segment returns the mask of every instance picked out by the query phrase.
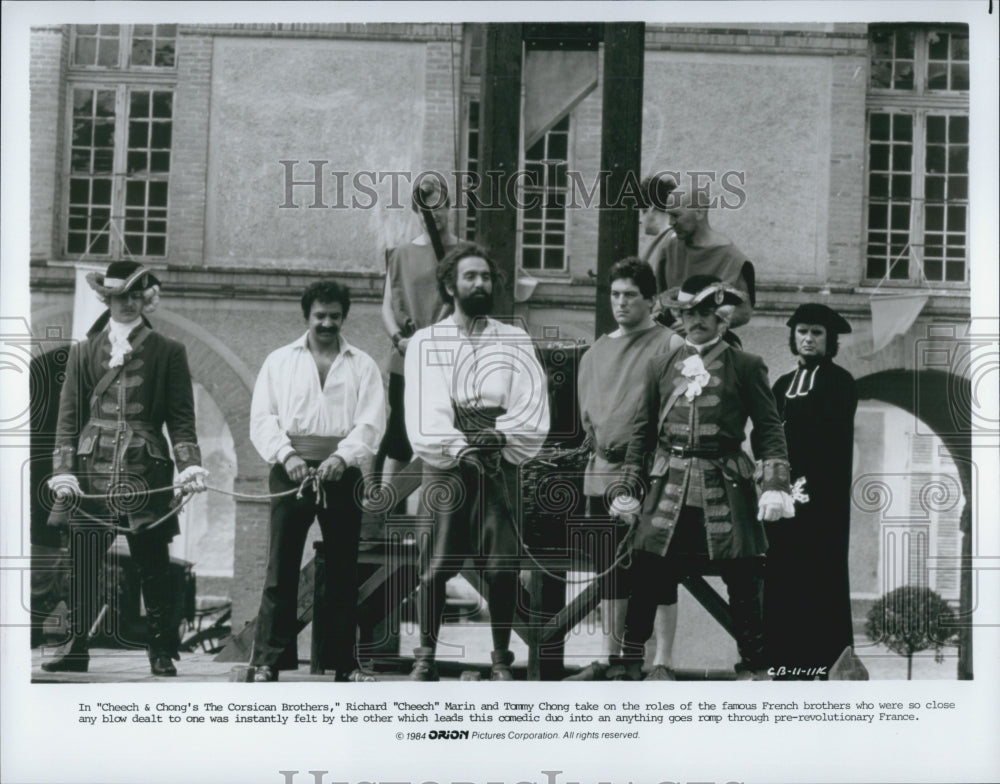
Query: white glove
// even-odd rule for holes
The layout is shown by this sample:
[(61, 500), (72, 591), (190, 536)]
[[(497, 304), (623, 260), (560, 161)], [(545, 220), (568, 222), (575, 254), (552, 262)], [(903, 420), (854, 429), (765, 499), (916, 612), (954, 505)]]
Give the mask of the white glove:
[(782, 518), (790, 518), (794, 516), (794, 502), (791, 495), (778, 490), (767, 490), (760, 496), (759, 503), (758, 520), (770, 522), (776, 521)]
[(201, 466), (191, 465), (178, 475), (176, 482), (182, 486), (182, 491), (186, 493), (197, 492), (203, 492), (207, 489), (206, 480), (210, 473)]
[(74, 496), (83, 495), (83, 492), (75, 475), (65, 473), (52, 476), (48, 481), (47, 485), (54, 495), (57, 500), (63, 500)]

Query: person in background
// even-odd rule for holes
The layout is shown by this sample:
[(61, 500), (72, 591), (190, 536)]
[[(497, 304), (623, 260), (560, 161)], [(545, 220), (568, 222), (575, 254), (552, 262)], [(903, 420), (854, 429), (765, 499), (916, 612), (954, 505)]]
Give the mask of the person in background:
[[(170, 573), (169, 542), (181, 532), (170, 492), (145, 493), (179, 484), (185, 492), (204, 492), (206, 476), (197, 441), (192, 382), (184, 345), (155, 331), (146, 317), (159, 303), (160, 281), (135, 261), (115, 261), (104, 274), (88, 273), (86, 281), (109, 308), (99, 317), (83, 341), (71, 347), (60, 397), (52, 478), (47, 482), (58, 501), (49, 518), (50, 525), (69, 524), (72, 583), (70, 599), (70, 639), (41, 668), (48, 672), (87, 672), (89, 665), (89, 632), (100, 614), (98, 588), (106, 554), (115, 539), (115, 529), (125, 530), (129, 551), (138, 571), (148, 630), (148, 655), (153, 676), (175, 676), (179, 644)], [(163, 432), (166, 425), (173, 448), (173, 462)], [(101, 498), (80, 498), (67, 509), (71, 498), (94, 494)]]
[(776, 380), (773, 390), (788, 446), (792, 480), (804, 484), (796, 502), (794, 519), (770, 522), (765, 526), (769, 542), (764, 597), (766, 641), (769, 661), (777, 672), (800, 672), (805, 679), (814, 673), (824, 680), (838, 657), (854, 645), (848, 563), (854, 440), (854, 419), (858, 398), (852, 375), (832, 361), (837, 354), (839, 335), (852, 332), (849, 323), (835, 311), (823, 304), (811, 303), (799, 306), (788, 321), (790, 350), (797, 358), (798, 368)]
[(411, 205), (425, 229), (409, 243), (390, 249), (387, 255), (386, 281), (382, 309), (382, 319), (393, 346), (390, 356), (388, 391), (389, 413), (387, 429), (378, 454), (385, 459), (381, 466), (383, 481), (387, 481), (410, 462), (413, 452), (405, 430), (404, 359), (410, 340), (416, 331), (439, 321), (450, 310), (441, 299), (437, 283), (437, 266), (440, 260), (458, 241), (449, 228), (450, 206), (449, 195), (443, 179), (428, 176), (417, 180), (412, 191)]
[[(319, 281), (306, 288), (300, 302), (308, 331), (292, 343), (272, 352), (265, 360), (252, 393), (250, 438), (261, 457), (270, 464), (269, 493), (278, 496), (271, 499), (268, 559), (251, 658), (255, 682), (277, 681), (280, 669), (297, 669), (298, 585), (302, 556), (308, 531), (316, 519), (322, 532), (325, 563), (327, 616), (321, 658), (324, 666), (335, 670), (336, 681), (374, 681), (374, 676), (360, 668), (356, 655), (357, 561), (362, 512), (360, 505), (361, 462), (374, 454), (385, 429), (385, 401), (380, 370), (372, 358), (346, 341), (341, 330), (350, 308), (350, 290), (334, 281)], [(313, 480), (312, 487), (301, 487), (305, 480)]]
[[(711, 226), (709, 212), (714, 207), (712, 194), (707, 190), (688, 192), (674, 188), (667, 197), (669, 204), (666, 214), (673, 234), (664, 239), (661, 246), (663, 277), (660, 285), (664, 300), (674, 297), (684, 282), (693, 275), (710, 275), (742, 293), (742, 300), (734, 309), (725, 334), (725, 340), (740, 348), (740, 342), (732, 330), (749, 322), (752, 316), (755, 299), (755, 274), (753, 265), (742, 251), (724, 234)], [(681, 333), (684, 327), (668, 319), (668, 324)]]
[[(664, 172), (659, 172), (643, 179), (640, 185), (640, 201), (641, 222), (644, 234), (653, 238), (641, 258), (653, 268), (658, 295), (669, 289), (666, 278), (666, 264), (665, 247), (666, 241), (673, 233), (667, 211), (672, 204), (669, 196), (677, 189), (677, 184), (673, 177)], [(658, 306), (654, 315), (661, 314), (661, 310)]]

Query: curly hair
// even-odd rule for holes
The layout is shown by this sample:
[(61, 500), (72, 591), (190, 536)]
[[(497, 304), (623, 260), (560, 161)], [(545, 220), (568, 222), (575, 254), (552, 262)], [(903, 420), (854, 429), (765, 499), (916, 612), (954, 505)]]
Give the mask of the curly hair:
[(455, 247), (437, 264), (437, 280), (439, 293), (443, 301), (447, 304), (454, 304), (454, 299), (447, 289), (449, 285), (454, 289), (457, 282), (457, 269), (459, 264), (463, 259), (471, 257), (483, 258), (489, 266), (491, 275), (495, 281), (502, 281), (503, 277), (499, 272), (498, 267), (486, 248), (474, 243), (461, 243)]
[(342, 307), (344, 318), (348, 315), (351, 303), (350, 290), (336, 281), (330, 280), (322, 280), (310, 284), (305, 290), (301, 298), (301, 304), (303, 317), (308, 320), (314, 302), (329, 303), (338, 302)]
[[(142, 291), (144, 303), (143, 310), (143, 314), (149, 314), (155, 311), (160, 302), (160, 297), (161, 287), (157, 284), (148, 287)], [(98, 299), (103, 305), (107, 306), (109, 298), (115, 295), (102, 295), (98, 293), (96, 295)]]
[(655, 274), (650, 264), (637, 257), (632, 256), (621, 259), (612, 266), (609, 273), (609, 285), (618, 279), (630, 279), (639, 289), (641, 296), (645, 299), (651, 299), (655, 297), (657, 288)]

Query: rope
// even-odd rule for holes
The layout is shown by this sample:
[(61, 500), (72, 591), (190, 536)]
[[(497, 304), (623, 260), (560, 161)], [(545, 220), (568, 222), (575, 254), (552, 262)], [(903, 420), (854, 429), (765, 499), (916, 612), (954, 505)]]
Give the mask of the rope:
[[(236, 498), (255, 500), (266, 500), (297, 494), (297, 498), (301, 498), (308, 485), (326, 507), (325, 492), (321, 482), (315, 474), (311, 474), (302, 481), (298, 487), (277, 493), (257, 494), (242, 493), (206, 485), (206, 490)], [(148, 495), (180, 489), (184, 489), (185, 485), (173, 484), (165, 487), (139, 491), (143, 494)], [(94, 494), (74, 493), (73, 497), (90, 500), (103, 500), (107, 499), (107, 494)]]
[(514, 532), (520, 546), (537, 569), (547, 576), (568, 585), (588, 584), (609, 574), (621, 564), (627, 568), (631, 563), (631, 543), (639, 516), (635, 516), (628, 530), (617, 548), (615, 560), (604, 570), (590, 578), (578, 579), (570, 579), (562, 575), (553, 572), (540, 563), (524, 540), (514, 520), (513, 508), (506, 483), (501, 479), (496, 483), (500, 485), (502, 498), (508, 512), (508, 521)]
[[(514, 521), (513, 507), (506, 484), (502, 479), (496, 483), (500, 485), (502, 498), (508, 512), (508, 520), (522, 549), (537, 569), (549, 577), (569, 585), (588, 584), (609, 574), (620, 565), (629, 566), (631, 562), (631, 544), (635, 531), (637, 516), (633, 521), (617, 548), (615, 560), (605, 569), (588, 578), (571, 579), (551, 571), (535, 557)], [(297, 499), (302, 499), (305, 492), (310, 489), (316, 497), (317, 503), (327, 509), (327, 500), (324, 485), (312, 468), (298, 487), (277, 493), (255, 494), (241, 493), (207, 485), (206, 490), (237, 498), (256, 500), (267, 500), (295, 494)], [(157, 526), (175, 515), (195, 497), (189, 492), (180, 504), (144, 529), (148, 530)], [(147, 495), (182, 489), (183, 485), (172, 484), (164, 487), (141, 491)], [(92, 500), (106, 500), (106, 494), (75, 494), (76, 498)], [(93, 516), (78, 508), (75, 512), (92, 521), (107, 525), (107, 521)], [(120, 526), (110, 526), (116, 531), (122, 533), (136, 533), (133, 529)]]
[[(84, 517), (105, 527), (109, 527), (117, 533), (132, 534), (138, 533), (140, 530), (113, 524), (109, 524), (108, 520), (96, 517), (81, 509), (77, 509), (74, 514), (79, 514)], [(165, 521), (176, 516), (179, 512), (194, 496), (189, 494), (178, 506), (172, 508), (164, 515), (152, 523), (144, 527), (141, 531), (147, 531), (157, 527)]]
[[(252, 499), (270, 499), (288, 496), (294, 493), (299, 500), (307, 489), (311, 490), (316, 497), (317, 502), (326, 508), (327, 504), (325, 489), (317, 474), (311, 470), (309, 475), (302, 481), (298, 487), (277, 493), (265, 494), (250, 494), (233, 492), (210, 486), (206, 486), (207, 490), (234, 497)], [(72, 512), (120, 533), (130, 534), (137, 533), (137, 529), (111, 524), (105, 519), (97, 517), (79, 508)], [(164, 515), (142, 529), (146, 531), (154, 528), (178, 514), (181, 509), (194, 498), (194, 493), (186, 493), (182, 501)], [(182, 489), (183, 485), (172, 485), (141, 492), (146, 495), (150, 495), (176, 489)], [(76, 498), (94, 500), (106, 500), (106, 494), (75, 494)]]

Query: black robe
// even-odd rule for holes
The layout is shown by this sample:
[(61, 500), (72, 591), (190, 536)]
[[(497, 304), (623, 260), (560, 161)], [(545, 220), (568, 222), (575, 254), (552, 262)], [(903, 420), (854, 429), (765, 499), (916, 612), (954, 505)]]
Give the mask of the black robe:
[(853, 430), (857, 399), (854, 379), (849, 373), (826, 358), (778, 378), (773, 388), (777, 409), (783, 421), (793, 481), (806, 476), (805, 490), (810, 502), (796, 504), (795, 518), (766, 524), (769, 547), (767, 558), (764, 611), (768, 657), (773, 667), (786, 669), (826, 667), (827, 672), (844, 648), (853, 644), (848, 558), (853, 462)]

